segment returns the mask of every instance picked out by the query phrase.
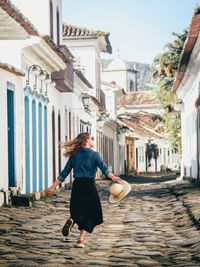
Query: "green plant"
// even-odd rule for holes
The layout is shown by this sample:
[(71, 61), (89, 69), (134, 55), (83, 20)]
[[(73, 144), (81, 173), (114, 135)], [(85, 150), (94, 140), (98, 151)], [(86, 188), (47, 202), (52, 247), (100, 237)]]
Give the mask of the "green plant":
[(166, 168), (166, 172), (171, 172), (173, 171), (169, 168)]
[(136, 169), (134, 167), (131, 169), (131, 173), (136, 174)]
[(151, 165), (151, 160), (152, 158), (157, 159), (159, 155), (159, 150), (157, 145), (155, 144), (148, 143), (146, 147), (146, 152), (148, 160), (148, 167), (152, 166)]
[(160, 166), (160, 171), (162, 172), (166, 172), (166, 166), (164, 164)]
[(155, 97), (160, 100), (160, 107), (162, 111), (160, 114), (164, 123), (164, 129), (167, 134), (172, 147), (172, 149), (177, 149), (180, 154), (181, 152), (181, 121), (180, 114), (173, 111), (173, 107), (170, 111), (169, 106), (178, 99), (176, 94), (172, 92), (173, 85), (177, 74), (180, 59), (184, 44), (188, 33), (187, 28), (182, 34), (172, 33), (177, 38), (173, 42), (166, 45), (167, 51), (162, 54), (158, 55), (154, 60), (153, 67), (152, 81), (156, 83)]

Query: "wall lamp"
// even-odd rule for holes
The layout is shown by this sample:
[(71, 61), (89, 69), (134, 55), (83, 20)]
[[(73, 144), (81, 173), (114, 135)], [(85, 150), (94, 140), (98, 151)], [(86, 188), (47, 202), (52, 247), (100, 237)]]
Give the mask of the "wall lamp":
[(89, 107), (90, 106), (90, 102), (91, 98), (89, 94), (86, 93), (82, 93), (81, 98), (82, 98), (82, 102), (84, 107), (85, 112), (86, 112), (90, 113), (91, 111)]
[(45, 96), (47, 96), (47, 85), (50, 84), (53, 86), (55, 86), (55, 82), (52, 78), (52, 77), (47, 71), (42, 69), (39, 65), (31, 65), (28, 70), (28, 76), (26, 82), (26, 86), (27, 88), (30, 84), (30, 72), (32, 72), (35, 76), (33, 88), (33, 91), (36, 91), (37, 83), (37, 76), (41, 81), (40, 95), (41, 93), (42, 95), (42, 85), (43, 81), (44, 81), (46, 85), (46, 89)]
[(117, 131), (118, 134), (120, 134), (120, 132), (125, 133), (128, 128), (126, 126), (122, 125), (123, 126), (118, 126)]

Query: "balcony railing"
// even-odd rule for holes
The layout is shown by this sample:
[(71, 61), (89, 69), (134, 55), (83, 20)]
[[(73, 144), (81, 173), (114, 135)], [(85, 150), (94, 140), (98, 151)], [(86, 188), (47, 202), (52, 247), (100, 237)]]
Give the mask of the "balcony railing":
[(100, 89), (97, 89), (96, 92), (96, 97), (97, 99), (103, 107), (105, 109), (106, 109), (105, 96), (104, 92)]

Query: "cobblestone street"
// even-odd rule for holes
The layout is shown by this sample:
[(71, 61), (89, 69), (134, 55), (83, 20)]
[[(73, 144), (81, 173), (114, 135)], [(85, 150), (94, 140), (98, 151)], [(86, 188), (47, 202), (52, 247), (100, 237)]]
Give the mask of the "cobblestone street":
[(1, 234), (0, 245), (0, 266), (81, 266), (184, 266), (200, 266), (200, 232), (198, 222), (200, 215), (200, 188), (186, 181), (181, 182), (169, 177), (130, 177), (126, 179), (133, 186), (130, 194), (118, 204), (109, 204), (108, 199), (111, 182), (107, 180), (97, 181), (97, 186), (103, 207), (104, 223), (96, 227), (93, 233), (87, 235), (85, 241), (86, 247), (82, 249), (74, 247), (79, 233), (76, 225), (68, 238), (64, 238), (61, 233), (62, 227), (69, 215), (69, 207), (70, 189), (51, 197), (35, 202), (33, 208), (21, 208), (10, 207), (0, 208), (0, 230)]

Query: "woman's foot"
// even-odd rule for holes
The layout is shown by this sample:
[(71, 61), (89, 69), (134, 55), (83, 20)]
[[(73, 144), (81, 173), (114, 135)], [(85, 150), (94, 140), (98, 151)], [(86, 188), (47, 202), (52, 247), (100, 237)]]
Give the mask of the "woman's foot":
[(79, 239), (78, 240), (76, 246), (78, 248), (84, 248), (85, 246), (83, 240)]
[(69, 218), (66, 222), (62, 229), (62, 233), (64, 236), (68, 236), (71, 231), (72, 228), (74, 223), (73, 224), (73, 219), (71, 218)]

